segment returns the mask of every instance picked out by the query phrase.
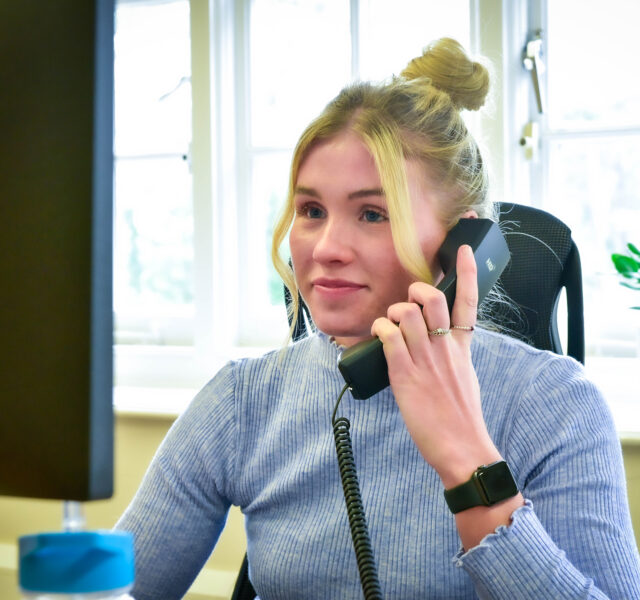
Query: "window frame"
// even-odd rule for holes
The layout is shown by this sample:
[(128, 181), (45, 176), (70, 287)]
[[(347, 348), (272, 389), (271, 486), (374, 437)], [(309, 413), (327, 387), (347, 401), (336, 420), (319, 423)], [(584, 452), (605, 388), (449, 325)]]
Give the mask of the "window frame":
[[(233, 314), (234, 304), (229, 297), (214, 294), (214, 282), (224, 277), (233, 281), (233, 273), (215, 257), (228, 256), (230, 265), (234, 258), (234, 245), (229, 238), (216, 235), (215, 221), (224, 222), (233, 203), (225, 206), (215, 200), (230, 192), (229, 186), (233, 184), (233, 178), (222, 178), (218, 175), (230, 166), (220, 159), (211, 141), (219, 134), (233, 140), (215, 119), (215, 109), (224, 99), (215, 97), (212, 86), (212, 70), (214, 57), (210, 43), (212, 27), (218, 27), (215, 38), (223, 49), (228, 40), (222, 37), (225, 31), (222, 22), (229, 16), (225, 13), (218, 14), (213, 22), (208, 0), (189, 0), (191, 36), (192, 138), (189, 158), (192, 175), (192, 190), (194, 229), (194, 319), (186, 325), (192, 327), (193, 335), (191, 345), (119, 344), (114, 345), (115, 405), (124, 409), (132, 404), (144, 412), (154, 410), (155, 394), (142, 392), (162, 389), (185, 390), (179, 394), (183, 399), (177, 406), (183, 406), (185, 397), (201, 387), (226, 361), (230, 353), (227, 348), (221, 349), (210, 332), (217, 331), (221, 340), (229, 340), (233, 319), (216, 318), (216, 314)], [(149, 399), (141, 408), (141, 392)], [(233, 110), (233, 100), (227, 110)], [(220, 68), (214, 70), (220, 77)], [(130, 2), (143, 0), (123, 0)]]
[[(539, 116), (530, 75), (523, 67), (518, 72), (514, 67), (522, 64), (523, 50), (527, 42), (537, 30), (543, 33), (543, 59), (545, 50), (544, 33), (547, 29), (547, 5), (550, 0), (516, 0), (505, 4), (502, 22), (504, 90), (505, 105), (510, 107), (504, 114), (504, 137), (502, 161), (504, 197), (515, 201), (549, 210), (544, 204), (543, 197), (547, 192), (549, 183), (549, 141), (554, 139), (585, 136), (582, 132), (558, 133), (549, 130), (545, 119)], [(585, 362), (586, 374), (603, 392), (622, 438), (636, 438), (640, 430), (640, 414), (632, 391), (636, 387), (634, 379), (640, 362), (640, 357), (631, 358), (608, 356), (606, 350), (594, 355), (588, 347)], [(538, 153), (537, 160), (528, 160), (519, 141), (526, 132), (524, 127), (530, 122), (538, 123), (540, 136), (533, 150)], [(543, 102), (546, 102), (547, 82), (543, 74), (542, 81)], [(559, 327), (561, 336), (566, 337), (566, 328), (562, 322)], [(606, 136), (612, 132), (603, 130), (593, 135)], [(635, 322), (640, 336), (640, 321)], [(562, 319), (562, 301), (558, 310)], [(583, 263), (582, 267), (583, 273), (589, 267)], [(505, 65), (512, 65), (511, 72)]]
[[(282, 338), (277, 345), (285, 342), (287, 328), (285, 311), (252, 311), (239, 299), (250, 297), (250, 292), (239, 275), (237, 265), (245, 264), (251, 258), (243, 254), (246, 245), (239, 223), (247, 218), (244, 204), (229, 200), (249, 196), (251, 154), (278, 149), (251, 148), (249, 92), (250, 27), (249, 0), (190, 0), (193, 113), (190, 161), (193, 178), (195, 309), (193, 325), (193, 346), (117, 344), (115, 350), (118, 395), (124, 397), (134, 388), (189, 388), (197, 391), (227, 360), (241, 356), (257, 356), (275, 344), (252, 343), (246, 332), (264, 327), (265, 320), (282, 325)], [(359, 0), (350, 0), (351, 66), (352, 78), (357, 78), (359, 70), (360, 23), (359, 12), (361, 8)], [(216, 294), (216, 282), (223, 282), (227, 292)], [(480, 0), (471, 0), (471, 6), (479, 10)]]
[[(239, 325), (241, 309), (235, 290), (242, 289), (237, 265), (249, 259), (242, 255), (238, 223), (244, 217), (241, 203), (227, 201), (247, 195), (247, 166), (244, 161), (250, 150), (250, 108), (247, 103), (249, 83), (249, 3), (232, 0), (190, 0), (191, 46), (191, 74), (193, 99), (192, 140), (189, 157), (193, 178), (195, 309), (192, 346), (141, 344), (117, 344), (114, 349), (117, 405), (124, 406), (143, 389), (184, 389), (191, 393), (200, 388), (227, 360), (241, 356), (257, 356), (267, 349), (264, 345), (251, 346), (243, 342)], [(350, 0), (352, 77), (357, 77), (359, 70), (359, 0)], [(481, 0), (470, 0), (473, 39), (473, 23), (484, 23)], [(251, 327), (258, 327), (263, 315), (254, 314), (248, 318)], [(223, 280), (229, 291), (222, 294), (216, 293), (215, 284)], [(142, 2), (146, 0), (120, 0), (128, 2)], [(284, 311), (273, 318), (284, 318)], [(239, 294), (248, 295), (245, 288)]]
[[(240, 286), (237, 265), (244, 259), (239, 251), (237, 222), (244, 216), (236, 203), (228, 200), (244, 193), (238, 182), (249, 178), (236, 175), (244, 168), (243, 153), (249, 145), (247, 119), (237, 119), (238, 114), (251, 115), (246, 102), (248, 86), (248, 62), (249, 17), (246, 3), (232, 0), (190, 0), (192, 37), (193, 138), (191, 152), (193, 184), (196, 291), (194, 346), (190, 347), (116, 346), (115, 353), (121, 402), (124, 408), (134, 386), (138, 398), (142, 389), (172, 388), (181, 399), (175, 403), (176, 415), (191, 396), (231, 357), (260, 355), (266, 348), (241, 345), (238, 334), (239, 310), (236, 291)], [(471, 51), (487, 57), (494, 65), (492, 103), (480, 116), (483, 145), (488, 148), (492, 175), (492, 197), (497, 201), (507, 198), (525, 204), (537, 205), (534, 182), (545, 176), (541, 170), (544, 164), (527, 161), (520, 143), (524, 125), (531, 119), (534, 104), (529, 75), (522, 67), (522, 51), (530, 30), (541, 27), (546, 17), (546, 0), (517, 0), (505, 3), (498, 0), (470, 0)], [(619, 385), (613, 391), (605, 389), (612, 375), (619, 381), (624, 381), (625, 361), (588, 358), (587, 370), (613, 401), (628, 393)], [(352, 36), (352, 73), (358, 74), (358, 0), (351, 0)], [(214, 286), (217, 281), (226, 281), (230, 293), (217, 294)], [(149, 401), (152, 405), (157, 395), (149, 393)], [(640, 431), (640, 423), (631, 427)]]

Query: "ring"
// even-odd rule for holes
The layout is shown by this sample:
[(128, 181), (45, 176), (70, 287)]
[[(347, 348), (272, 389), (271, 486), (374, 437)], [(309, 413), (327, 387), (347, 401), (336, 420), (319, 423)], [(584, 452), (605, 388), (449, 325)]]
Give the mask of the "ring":
[(452, 324), (451, 329), (456, 329), (465, 331), (469, 331), (470, 332), (475, 330), (474, 326), (463, 326), (453, 325)]
[(443, 336), (449, 333), (450, 333), (450, 329), (438, 328), (428, 332), (429, 335), (439, 336)]

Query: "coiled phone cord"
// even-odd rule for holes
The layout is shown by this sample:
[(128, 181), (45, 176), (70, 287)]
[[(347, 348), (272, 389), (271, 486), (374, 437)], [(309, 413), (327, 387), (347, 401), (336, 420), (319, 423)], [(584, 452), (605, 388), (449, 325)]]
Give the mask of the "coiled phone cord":
[(352, 539), (365, 600), (383, 600), (377, 573), (377, 569), (369, 535), (357, 475), (349, 431), (350, 423), (348, 419), (341, 417), (336, 419), (337, 411), (342, 398), (349, 387), (347, 383), (343, 388), (337, 400), (332, 416), (332, 423), (339, 469), (345, 500)]

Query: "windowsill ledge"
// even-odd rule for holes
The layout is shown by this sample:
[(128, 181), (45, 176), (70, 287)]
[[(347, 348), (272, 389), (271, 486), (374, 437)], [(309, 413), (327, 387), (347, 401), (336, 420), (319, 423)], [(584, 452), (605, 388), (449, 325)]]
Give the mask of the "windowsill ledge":
[(114, 391), (114, 409), (117, 416), (140, 418), (166, 419), (173, 420), (179, 416), (186, 408), (198, 390), (186, 387), (180, 388), (147, 387), (131, 386), (115, 386)]
[[(632, 358), (588, 357), (586, 369), (588, 375), (602, 391), (612, 411), (620, 437), (626, 443), (640, 444), (640, 397), (637, 392), (637, 378), (640, 371), (640, 357)], [(166, 419), (174, 419), (184, 411), (199, 389), (194, 387), (174, 387), (132, 386), (119, 385), (114, 388), (114, 408), (117, 415), (128, 417)]]
[(638, 373), (640, 373), (640, 357), (623, 358), (619, 357), (586, 357), (586, 372), (588, 376), (601, 390), (612, 412), (621, 440), (627, 443), (640, 444), (640, 396), (637, 391), (638, 387)]

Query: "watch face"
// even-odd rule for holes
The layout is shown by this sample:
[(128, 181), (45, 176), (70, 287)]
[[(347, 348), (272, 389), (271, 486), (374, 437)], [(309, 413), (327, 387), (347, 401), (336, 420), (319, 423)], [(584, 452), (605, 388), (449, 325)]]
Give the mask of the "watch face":
[(488, 466), (478, 472), (477, 479), (484, 491), (489, 505), (491, 505), (514, 496), (518, 493), (518, 489), (506, 461), (499, 461)]

